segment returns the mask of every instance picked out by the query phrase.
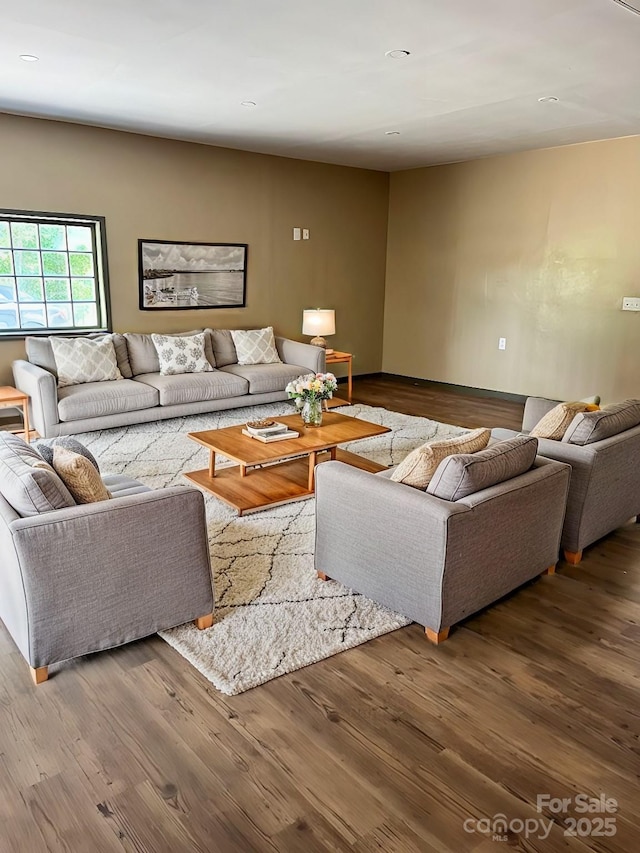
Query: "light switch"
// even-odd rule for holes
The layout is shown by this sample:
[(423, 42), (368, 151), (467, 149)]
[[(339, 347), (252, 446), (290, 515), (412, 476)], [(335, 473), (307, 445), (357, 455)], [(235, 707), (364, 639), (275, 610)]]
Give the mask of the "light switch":
[(305, 240), (309, 240), (310, 238), (310, 230), (306, 228), (302, 229), (302, 239)]
[(294, 241), (299, 240), (301, 240), (301, 229), (299, 228), (294, 227), (293, 230), (293, 239)]

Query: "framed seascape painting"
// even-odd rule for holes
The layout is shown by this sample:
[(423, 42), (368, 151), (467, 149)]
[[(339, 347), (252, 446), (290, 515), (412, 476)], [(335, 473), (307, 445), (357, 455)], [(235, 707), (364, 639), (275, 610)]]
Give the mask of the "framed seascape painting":
[(217, 308), (245, 307), (246, 293), (247, 244), (196, 243), (147, 240), (139, 239), (138, 245), (140, 304), (142, 310)]

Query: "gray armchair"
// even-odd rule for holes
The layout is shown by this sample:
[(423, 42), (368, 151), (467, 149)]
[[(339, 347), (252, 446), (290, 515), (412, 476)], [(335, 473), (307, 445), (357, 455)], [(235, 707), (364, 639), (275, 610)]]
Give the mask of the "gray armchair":
[[(583, 445), (539, 438), (539, 455), (569, 464), (572, 470), (565, 520), (561, 540), (565, 560), (574, 566), (580, 563), (584, 548), (612, 531), (640, 513), (640, 424), (604, 439)], [(527, 399), (524, 412), (522, 433), (528, 433), (544, 415), (557, 405), (557, 401), (534, 397)], [(494, 429), (491, 436), (501, 440), (518, 434), (510, 430)]]
[(114, 647), (194, 619), (200, 629), (212, 625), (213, 597), (203, 495), (197, 491), (183, 486), (152, 490), (124, 476), (106, 476), (103, 480), (114, 496), (112, 500), (73, 506), (21, 517), (0, 493), (0, 617), (32, 670), (33, 681), (40, 683), (48, 678), (48, 666), (71, 658)]
[(525, 473), (452, 502), (388, 479), (388, 472), (374, 475), (335, 461), (319, 464), (316, 475), (316, 568), (320, 579), (334, 579), (424, 626), (428, 640), (437, 643), (447, 638), (450, 626), (490, 604), (540, 573), (555, 571), (569, 478), (569, 466), (537, 458), (533, 467)]

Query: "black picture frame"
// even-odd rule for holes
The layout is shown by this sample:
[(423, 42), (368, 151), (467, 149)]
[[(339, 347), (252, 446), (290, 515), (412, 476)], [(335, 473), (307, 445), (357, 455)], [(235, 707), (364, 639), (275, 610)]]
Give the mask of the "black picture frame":
[(246, 286), (248, 243), (212, 243), (138, 239), (139, 303), (140, 310), (184, 310), (246, 307)]

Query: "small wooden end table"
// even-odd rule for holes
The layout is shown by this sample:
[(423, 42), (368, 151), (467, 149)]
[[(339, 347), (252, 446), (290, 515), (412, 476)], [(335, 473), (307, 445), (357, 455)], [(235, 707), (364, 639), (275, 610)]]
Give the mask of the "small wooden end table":
[(327, 408), (329, 409), (352, 402), (352, 365), (353, 355), (347, 352), (335, 351), (326, 355), (326, 365), (344, 363), (348, 365), (348, 382), (347, 387), (348, 391), (347, 398), (347, 402), (338, 397), (333, 397), (327, 401)]
[(16, 408), (21, 407), (23, 414), (23, 428), (25, 441), (29, 442), (30, 429), (28, 408), (29, 396), (22, 392), (11, 386), (0, 386), (0, 408)]

